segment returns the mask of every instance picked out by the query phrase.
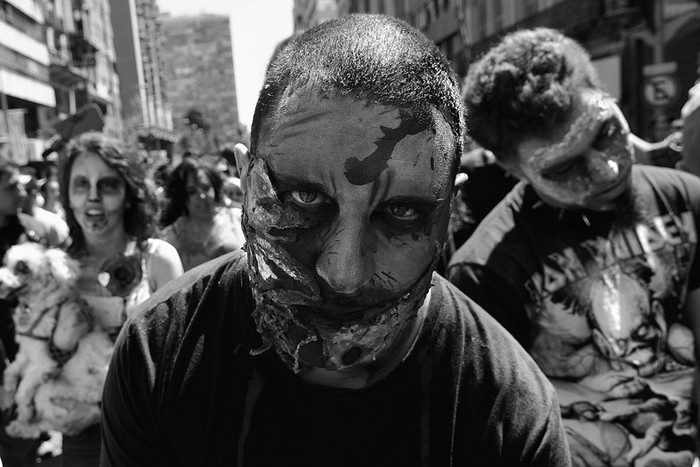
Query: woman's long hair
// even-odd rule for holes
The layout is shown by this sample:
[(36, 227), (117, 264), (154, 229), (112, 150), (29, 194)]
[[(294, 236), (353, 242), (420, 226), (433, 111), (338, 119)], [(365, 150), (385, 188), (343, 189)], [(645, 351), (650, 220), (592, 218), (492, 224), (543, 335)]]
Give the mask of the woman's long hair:
[(60, 197), (66, 216), (66, 221), (69, 227), (72, 241), (68, 251), (74, 257), (86, 254), (85, 238), (82, 229), (78, 223), (70, 206), (69, 197), (71, 169), (76, 158), (81, 154), (90, 153), (97, 155), (110, 167), (118, 172), (125, 184), (126, 191), (124, 215), (124, 226), (128, 235), (134, 238), (141, 244), (149, 238), (154, 237), (156, 231), (157, 201), (153, 185), (146, 177), (146, 170), (139, 154), (124, 149), (118, 141), (102, 133), (96, 132), (88, 132), (71, 141), (67, 148), (67, 155), (63, 159), (59, 166)]
[(161, 220), (161, 226), (164, 227), (171, 224), (178, 218), (183, 215), (188, 215), (187, 204), (188, 197), (187, 186), (187, 181), (189, 177), (196, 177), (198, 172), (203, 172), (209, 180), (214, 190), (216, 203), (222, 202), (224, 178), (220, 171), (210, 164), (202, 160), (188, 158), (180, 164), (170, 173), (166, 186), (166, 194), (168, 202), (163, 212)]

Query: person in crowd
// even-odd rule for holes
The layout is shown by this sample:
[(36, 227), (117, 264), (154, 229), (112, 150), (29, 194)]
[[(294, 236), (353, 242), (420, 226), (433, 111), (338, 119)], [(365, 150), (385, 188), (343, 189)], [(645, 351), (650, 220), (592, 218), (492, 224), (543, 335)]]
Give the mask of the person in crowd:
[(578, 43), (553, 29), (539, 28), (512, 32), (471, 66), (462, 88), (469, 124), (469, 135), (480, 145), (493, 152), (500, 165), (521, 181), (479, 226), (452, 259), (447, 272), (448, 278), (505, 326), (527, 350), (556, 387), (574, 466), (641, 465), (692, 466), (695, 455), (695, 419), (692, 390), (695, 367), (694, 339), (700, 330), (700, 263), (696, 255), (700, 211), (700, 179), (673, 169), (635, 164), (629, 126), (615, 101), (604, 91), (588, 53)]
[(226, 144), (220, 152), (220, 156), (225, 160), (228, 166), (228, 176), (233, 177), (240, 178), (235, 164), (235, 160), (234, 145), (230, 144)]
[(173, 167), (168, 163), (164, 163), (157, 166), (153, 171), (153, 177), (152, 177), (156, 193), (158, 217), (160, 218), (167, 207), (169, 202), (166, 192), (167, 183)]
[(175, 247), (179, 254), (186, 271), (207, 261), (232, 251), (240, 249), (245, 241), (241, 226), (241, 210), (224, 205), (224, 178), (221, 172), (209, 164), (191, 157), (178, 165), (169, 176), (166, 188), (168, 203), (163, 213), (162, 220), (163, 227), (160, 236)]
[[(44, 208), (44, 199), (41, 195), (41, 188), (43, 181), (39, 181), (34, 173), (31, 172), (20, 175), (20, 180), (24, 186), (26, 194), (21, 209), (24, 214), (28, 215), (37, 220), (47, 227), (46, 235), (50, 238), (49, 244), (63, 245), (67, 246), (69, 238), (69, 231), (68, 226), (64, 219), (59, 215)], [(41, 202), (38, 198), (41, 197)]]
[(41, 186), (40, 189), (44, 199), (43, 209), (56, 214), (62, 219), (65, 219), (65, 213), (60, 201), (60, 189), (58, 180), (54, 175), (50, 175)]
[[(48, 247), (65, 247), (66, 237), (58, 234), (55, 223), (48, 223), (42, 218), (34, 217), (21, 211), (27, 196), (26, 185), (29, 175), (25, 176), (23, 181), (18, 167), (12, 163), (0, 158), (0, 259), (4, 257), (6, 252), (12, 246), (27, 241), (39, 242)], [(22, 467), (34, 465), (37, 455), (37, 450), (44, 439), (28, 440), (10, 437), (5, 431), (5, 425), (12, 419), (13, 414), (9, 412), (0, 415), (0, 460), (7, 467)], [(16, 301), (0, 299), (0, 379), (5, 366), (15, 358), (18, 348), (15, 338), (15, 328), (12, 316), (16, 306)]]
[[(183, 273), (182, 265), (174, 246), (156, 238), (156, 201), (152, 186), (144, 181), (145, 171), (136, 155), (122, 148), (119, 142), (101, 133), (89, 132), (81, 135), (69, 143), (66, 156), (59, 169), (61, 197), (72, 240), (68, 253), (80, 262), (81, 270), (78, 286), (82, 296), (91, 307), (96, 322), (114, 338), (135, 306), (170, 281)], [(63, 436), (63, 462), (65, 466), (94, 466), (99, 464), (100, 450), (100, 425), (94, 425), (76, 436)]]
[(186, 274), (145, 303), (120, 334), (108, 374), (103, 401), (104, 466), (194, 465), (416, 466), (420, 465), (567, 466), (569, 455), (553, 389), (522, 348), (495, 321), (433, 271), (444, 244), (464, 124), (458, 84), (447, 60), (431, 41), (403, 21), (380, 15), (351, 15), (323, 23), (292, 39), (272, 60), (254, 113), (250, 150), (236, 145), (236, 156), (245, 191), (243, 221), (247, 247)]
[(230, 176), (225, 179), (223, 184), (224, 200), (224, 205), (230, 208), (241, 208), (242, 204), (243, 197), (243, 193), (241, 187), (241, 183), (239, 178), (234, 176)]

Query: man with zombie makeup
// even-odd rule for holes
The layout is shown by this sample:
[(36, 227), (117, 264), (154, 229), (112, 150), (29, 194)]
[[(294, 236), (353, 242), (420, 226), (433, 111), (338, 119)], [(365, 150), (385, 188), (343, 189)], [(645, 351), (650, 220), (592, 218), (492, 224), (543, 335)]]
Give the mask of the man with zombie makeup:
[(237, 145), (236, 156), (244, 191), (243, 222), (247, 252), (235, 252), (193, 270), (150, 299), (120, 334), (104, 395), (102, 465), (203, 465), (408, 466), (443, 465), (563, 466), (570, 462), (553, 389), (524, 350), (487, 314), (433, 271), (443, 249), (464, 124), (458, 87), (448, 63), (431, 41), (403, 22), (383, 16), (355, 15), (324, 23), (289, 41), (272, 60), (254, 115), (250, 150)]
[(691, 407), (695, 361), (694, 340), (700, 330), (700, 264), (696, 256), (698, 221), (700, 217), (700, 179), (676, 170), (635, 164), (628, 125), (615, 101), (604, 92), (588, 55), (580, 45), (556, 31), (542, 28), (511, 33), (471, 67), (463, 86), (470, 135), (480, 144), (494, 153), (501, 166), (522, 181), (496, 207), (453, 257), (446, 273), (449, 279), (492, 314), (520, 341), (556, 388), (575, 466), (639, 465), (691, 466), (695, 456), (696, 415)]

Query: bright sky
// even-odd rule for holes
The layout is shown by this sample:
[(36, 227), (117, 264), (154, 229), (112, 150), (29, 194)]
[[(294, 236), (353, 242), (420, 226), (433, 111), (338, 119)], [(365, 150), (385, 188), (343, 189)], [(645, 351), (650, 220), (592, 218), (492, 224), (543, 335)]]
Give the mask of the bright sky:
[(255, 105), (264, 77), (266, 67), (277, 44), (290, 35), (293, 30), (293, 0), (157, 0), (160, 10), (170, 13), (174, 16), (207, 13), (228, 14), (231, 21), (236, 87), (239, 117), (240, 121), (250, 129)]

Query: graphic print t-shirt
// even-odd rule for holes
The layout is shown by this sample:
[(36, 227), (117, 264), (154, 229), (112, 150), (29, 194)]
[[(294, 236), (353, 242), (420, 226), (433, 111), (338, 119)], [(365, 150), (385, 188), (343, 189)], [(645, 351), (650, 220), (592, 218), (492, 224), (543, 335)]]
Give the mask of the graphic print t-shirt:
[(697, 221), (700, 211), (700, 179), (672, 170), (635, 165), (632, 178), (643, 217), (624, 225), (619, 216), (606, 213), (560, 211), (544, 205), (529, 186), (521, 183), (484, 221), (471, 239), (456, 254), (447, 273), (450, 279), (504, 324), (527, 349), (557, 389), (576, 466), (578, 451), (610, 465), (692, 465), (696, 418), (691, 405), (694, 361), (692, 334), (681, 312), (688, 291), (700, 287), (700, 276), (696, 259)]

